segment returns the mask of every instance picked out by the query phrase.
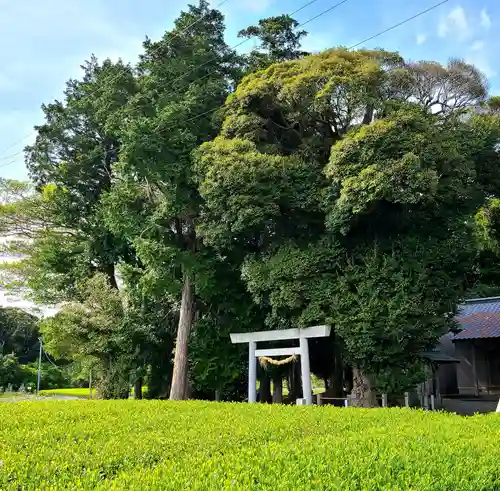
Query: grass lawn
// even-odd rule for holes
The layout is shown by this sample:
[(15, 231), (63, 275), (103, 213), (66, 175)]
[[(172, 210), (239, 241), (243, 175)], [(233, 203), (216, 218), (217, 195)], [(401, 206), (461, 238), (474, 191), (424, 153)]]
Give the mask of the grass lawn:
[[(89, 398), (89, 388), (61, 388), (59, 389), (41, 390), (39, 395), (46, 396), (67, 396), (83, 398)], [(93, 397), (95, 397), (95, 389), (93, 389)]]
[[(41, 390), (39, 395), (46, 396), (59, 396), (63, 397), (65, 396), (72, 397), (76, 397), (84, 399), (89, 399), (89, 388), (58, 388), (60, 389)], [(143, 397), (147, 392), (147, 386), (143, 386)], [(97, 397), (96, 396), (96, 389), (92, 389), (93, 398)], [(130, 393), (133, 397), (133, 389), (131, 389)]]
[(472, 491), (500, 489), (500, 414), (465, 418), (443, 413), (418, 411), (407, 409), (369, 409), (283, 406), (193, 402), (129, 401), (53, 401), (0, 404), (0, 489), (9, 490), (25, 489), (208, 490), (236, 489), (302, 490), (449, 490)]

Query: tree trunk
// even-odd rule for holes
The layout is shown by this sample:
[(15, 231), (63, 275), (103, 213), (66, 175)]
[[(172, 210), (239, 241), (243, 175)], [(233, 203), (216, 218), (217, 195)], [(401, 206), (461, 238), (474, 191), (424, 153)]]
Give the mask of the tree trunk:
[(281, 404), (283, 401), (283, 382), (281, 374), (274, 377), (273, 378), (273, 391), (272, 402), (274, 403)]
[(189, 275), (184, 274), (184, 282), (181, 299), (181, 307), (177, 334), (170, 396), (170, 400), (184, 400), (188, 392), (188, 349), (190, 332), (192, 327), (194, 314), (194, 288), (191, 282)]
[(329, 383), (328, 396), (338, 398), (344, 397), (344, 365), (340, 350), (336, 343), (334, 346), (334, 371), (329, 379)]
[(102, 271), (106, 276), (108, 280), (109, 285), (114, 289), (118, 290), (118, 286), (115, 273), (116, 273), (114, 263), (109, 263), (111, 264), (107, 264), (102, 267)]
[(373, 119), (374, 109), (373, 105), (368, 105), (365, 111), (365, 113), (362, 121), (362, 125), (367, 125), (371, 123)]
[(260, 403), (272, 403), (271, 384), (271, 379), (266, 369), (262, 369), (260, 379), (260, 388), (259, 392), (260, 396)]
[(352, 392), (353, 384), (353, 371), (352, 366), (348, 365), (344, 365), (344, 380), (345, 392), (348, 394)]
[(142, 389), (143, 381), (142, 377), (140, 377), (135, 381), (134, 390), (134, 397), (136, 400), (140, 400), (143, 398)]
[(299, 363), (292, 362), (290, 365), (290, 371), (289, 394), (289, 401), (295, 403), (296, 399), (302, 397), (302, 389), (300, 365)]
[(188, 400), (192, 398), (193, 393), (193, 389), (192, 382), (187, 375), (187, 379), (186, 390), (184, 396), (184, 400)]
[(351, 396), (350, 405), (357, 407), (376, 407), (377, 403), (375, 394), (372, 389), (370, 380), (359, 368), (353, 367), (353, 386)]

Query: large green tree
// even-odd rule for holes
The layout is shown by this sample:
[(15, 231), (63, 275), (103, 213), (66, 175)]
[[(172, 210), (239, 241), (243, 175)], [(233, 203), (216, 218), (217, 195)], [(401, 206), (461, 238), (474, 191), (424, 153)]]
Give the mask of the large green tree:
[(0, 310), (0, 354), (8, 355), (12, 354), (22, 363), (27, 363), (36, 359), (38, 355), (38, 342), (39, 330), (38, 326), (39, 322), (35, 316), (26, 312), (21, 309), (9, 307), (2, 307)]
[(208, 2), (201, 0), (198, 5), (192, 5), (175, 21), (173, 29), (165, 34), (159, 42), (146, 41), (139, 66), (139, 93), (127, 107), (127, 116), (122, 129), (122, 146), (117, 170), (119, 178), (113, 190), (106, 198), (108, 223), (114, 231), (133, 243), (148, 274), (162, 280), (163, 288), (178, 299), (177, 307), (179, 315), (170, 399), (184, 399), (188, 394), (188, 344), (195, 317), (196, 282), (202, 281), (206, 252), (196, 233), (195, 225), (201, 201), (193, 177), (193, 150), (216, 135), (218, 129), (212, 114), (223, 104), (238, 68), (238, 59), (224, 41), (224, 21), (220, 12), (209, 7)]
[[(5, 232), (27, 240), (19, 241), (14, 245), (26, 258), (12, 267), (37, 300), (48, 302), (71, 300), (79, 293), (78, 284), (98, 272), (105, 274), (110, 284), (116, 288), (115, 268), (119, 261), (134, 261), (134, 255), (126, 243), (118, 241), (105, 225), (100, 208), (101, 195), (110, 189), (113, 180), (112, 165), (117, 158), (120, 146), (119, 128), (126, 102), (136, 91), (135, 78), (131, 67), (121, 62), (114, 63), (109, 60), (100, 63), (93, 57), (82, 66), (83, 78), (68, 81), (63, 99), (41, 106), (46, 121), (35, 129), (37, 134), (34, 144), (26, 147), (26, 162), (34, 187), (31, 191), (25, 189), (21, 199), (14, 200), (2, 206), (1, 225)], [(19, 196), (11, 182), (9, 194)]]
[[(360, 405), (374, 404), (373, 387), (393, 391), (413, 383), (421, 352), (434, 344), (453, 325), (452, 312), (466, 290), (466, 274), (473, 264), (474, 253), (468, 219), (483, 200), (486, 189), (478, 156), (492, 146), (477, 136), (475, 126), (453, 115), (452, 107), (438, 116), (420, 97), (435, 95), (436, 85), (421, 84), (421, 77), (411, 83), (414, 70), (396, 54), (379, 51), (350, 52), (340, 49), (276, 65), (245, 78), (226, 104), (226, 115), (219, 138), (202, 146), (199, 154), (200, 190), (205, 201), (200, 229), (206, 241), (217, 247), (245, 248), (249, 254), (242, 274), (258, 302), (272, 307), (269, 323), (281, 327), (330, 322), (343, 343), (345, 357), (353, 368), (353, 398)], [(461, 96), (457, 113), (484, 98), (485, 87), (463, 85), (460, 76), (452, 77), (456, 65), (440, 69)], [(461, 63), (460, 73), (478, 73), (474, 68)]]
[(301, 49), (301, 41), (308, 33), (304, 30), (297, 30), (299, 27), (299, 23), (289, 15), (280, 15), (259, 20), (258, 24), (254, 25), (242, 30), (238, 33), (238, 37), (249, 40), (254, 39), (258, 40), (259, 44), (244, 58), (246, 71), (250, 72), (265, 68), (274, 63), (292, 60), (305, 56), (309, 54)]
[[(227, 341), (215, 358), (218, 367), (222, 368), (225, 350), (230, 348), (226, 334), (229, 324), (243, 318), (248, 298), (223, 316), (216, 304), (225, 297), (211, 279), (226, 270), (230, 276), (242, 257), (227, 259), (206, 248), (196, 235), (195, 226), (200, 200), (196, 183), (192, 178), (192, 149), (215, 136), (218, 130), (218, 119), (213, 117), (240, 75), (243, 62), (223, 41), (224, 27), (222, 15), (202, 1), (181, 14), (172, 30), (157, 42), (146, 40), (140, 61), (135, 70), (123, 63), (99, 62), (93, 58), (84, 65), (84, 78), (68, 82), (64, 99), (43, 107), (47, 122), (39, 127), (36, 142), (27, 149), (27, 162), (36, 189), (10, 189), (8, 194), (17, 196), (12, 206), (2, 207), (2, 223), (6, 233), (15, 232), (21, 239), (10, 248), (24, 255), (23, 260), (7, 267), (15, 280), (9, 285), (27, 289), (34, 299), (41, 302), (77, 301), (85, 305), (88, 290), (81, 285), (97, 274), (104, 274), (112, 288), (117, 289), (117, 269), (119, 265), (124, 288), (126, 305), (123, 314), (135, 347), (131, 362), (140, 383), (148, 366), (150, 394), (162, 396), (170, 383), (172, 326), (179, 322), (173, 389), (173, 398), (185, 397), (187, 383), (187, 341), (195, 317), (206, 326), (213, 326), (214, 338), (204, 343), (206, 357), (210, 356), (208, 346), (219, 347), (216, 339)], [(283, 29), (289, 30), (294, 22), (283, 19)], [(273, 44), (288, 43), (289, 35)], [(239, 304), (241, 297), (239, 293), (232, 298)], [(223, 389), (218, 382), (209, 389)], [(212, 292), (202, 286), (212, 284)], [(192, 376), (200, 380), (200, 370)], [(74, 343), (87, 343), (83, 337)], [(204, 330), (207, 336), (213, 331), (208, 328)], [(281, 36), (275, 27), (273, 36)]]
[(56, 357), (82, 362), (94, 371), (94, 376), (98, 383), (99, 391), (104, 398), (127, 398), (129, 391), (129, 361), (126, 356), (131, 354), (131, 336), (126, 328), (124, 307), (121, 295), (118, 290), (109, 285), (107, 277), (103, 272), (84, 282), (82, 296), (85, 301), (64, 304), (55, 316), (45, 319), (41, 325), (45, 349)]

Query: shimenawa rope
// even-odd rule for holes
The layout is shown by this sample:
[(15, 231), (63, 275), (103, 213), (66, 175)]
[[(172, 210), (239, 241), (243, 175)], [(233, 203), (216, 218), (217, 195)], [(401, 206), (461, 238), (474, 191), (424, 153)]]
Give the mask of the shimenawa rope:
[(277, 366), (287, 364), (296, 360), (297, 356), (297, 355), (294, 354), (287, 358), (280, 360), (275, 360), (271, 358), (265, 356), (259, 357), (259, 361), (262, 367), (264, 367), (269, 364)]

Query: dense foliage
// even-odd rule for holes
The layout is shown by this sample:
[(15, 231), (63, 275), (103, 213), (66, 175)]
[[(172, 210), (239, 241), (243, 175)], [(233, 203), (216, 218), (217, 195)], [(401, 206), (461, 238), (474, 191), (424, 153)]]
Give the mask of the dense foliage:
[[(462, 116), (468, 100), (476, 102), (485, 96), (484, 81), (475, 69), (457, 61), (446, 67), (431, 66), (440, 73), (435, 84), (443, 83), (464, 105), (450, 110), (447, 99), (440, 101), (439, 111), (425, 104), (440, 88), (414, 78), (415, 72), (425, 73), (425, 65), (406, 64), (397, 53), (335, 49), (294, 61), (278, 64), (245, 77), (228, 100), (220, 136), (199, 148), (200, 189), (204, 204), (200, 228), (206, 241), (219, 250), (243, 249), (247, 254), (242, 273), (257, 302), (271, 305), (268, 325), (302, 327), (329, 322), (342, 344), (344, 358), (353, 369), (353, 394), (361, 405), (373, 405), (372, 385), (386, 392), (397, 392), (413, 385), (422, 372), (421, 353), (435, 345), (440, 337), (454, 327), (453, 312), (469, 287), (468, 275), (475, 265), (476, 246), (469, 220), (493, 189), (498, 190), (498, 155), (493, 142), (498, 142), (499, 119), (489, 116)], [(485, 175), (484, 156), (489, 156), (488, 180)]]
[(22, 363), (27, 363), (36, 359), (38, 354), (38, 345), (39, 327), (38, 319), (34, 316), (20, 309), (7, 307), (8, 308), (0, 308), (0, 354), (13, 354)]
[[(35, 388), (36, 384), (39, 350), (39, 321), (35, 316), (20, 309), (7, 307), (8, 308), (0, 308), (0, 387), (5, 391), (9, 386), (16, 390), (20, 387)], [(53, 365), (44, 358), (41, 366), (42, 370), (43, 387), (48, 388), (66, 385), (69, 381), (69, 376), (62, 369)]]
[(500, 419), (495, 415), (464, 418), (448, 414), (395, 409), (366, 410), (325, 407), (308, 408), (190, 402), (176, 403), (151, 401), (143, 402), (69, 402), (0, 404), (0, 418), (2, 469), (0, 476), (0, 487), (5, 490), (24, 489), (187, 489), (305, 489), (371, 490), (394, 489), (417, 489), (421, 491), (441, 489), (459, 489), (465, 491), (492, 490), (500, 487), (499, 452), (497, 442), (491, 436), (500, 430)]
[[(146, 40), (136, 66), (92, 58), (84, 65), (81, 79), (68, 81), (62, 100), (42, 106), (45, 120), (25, 155), (33, 184), (1, 181), (0, 231), (16, 238), (7, 248), (24, 259), (1, 267), (9, 272), (9, 286), (40, 302), (60, 304), (59, 314), (41, 323), (49, 352), (69, 360), (83, 383), (92, 371), (101, 397), (126, 397), (132, 383), (139, 398), (146, 383), (150, 397), (243, 399), (247, 363), (244, 350), (230, 344), (228, 332), (331, 324), (331, 337), (311, 344), (311, 367), (338, 397), (350, 391), (359, 405), (373, 405), (375, 390), (398, 394), (422, 381), (425, 371), (422, 355), (454, 326), (453, 314), (465, 296), (498, 291), (500, 164), (499, 98), (489, 98), (487, 80), (477, 68), (457, 58), (444, 65), (430, 61), (410, 62), (394, 51), (335, 48), (311, 56), (300, 48), (306, 32), (288, 14), (264, 19), (238, 33), (241, 38), (258, 40), (254, 50), (242, 56), (226, 45), (224, 17), (205, 0), (188, 7), (158, 41)], [(301, 394), (296, 363), (279, 369), (259, 369), (261, 401), (271, 401), (271, 378), (276, 388), (288, 379), (290, 399)]]

